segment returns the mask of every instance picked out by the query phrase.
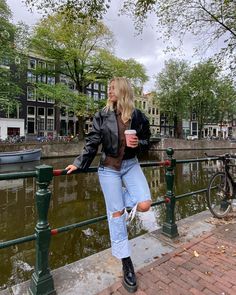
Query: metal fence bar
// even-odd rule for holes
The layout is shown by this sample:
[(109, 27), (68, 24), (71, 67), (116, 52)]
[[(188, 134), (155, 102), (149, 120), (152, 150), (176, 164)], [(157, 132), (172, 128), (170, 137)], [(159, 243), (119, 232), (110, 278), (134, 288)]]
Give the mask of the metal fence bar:
[(27, 171), (25, 172), (21, 172), (5, 173), (1, 173), (0, 176), (0, 180), (5, 180), (18, 179), (25, 178), (36, 177), (36, 171)]
[(209, 158), (204, 158), (190, 159), (180, 160), (176, 160), (176, 164), (190, 163), (193, 162), (203, 162), (208, 161), (217, 160), (220, 158), (218, 157), (207, 157)]
[(6, 248), (12, 246), (23, 243), (31, 241), (36, 240), (36, 235), (34, 234), (32, 235), (31, 235), (23, 237), (16, 239), (3, 242), (0, 243), (0, 249)]

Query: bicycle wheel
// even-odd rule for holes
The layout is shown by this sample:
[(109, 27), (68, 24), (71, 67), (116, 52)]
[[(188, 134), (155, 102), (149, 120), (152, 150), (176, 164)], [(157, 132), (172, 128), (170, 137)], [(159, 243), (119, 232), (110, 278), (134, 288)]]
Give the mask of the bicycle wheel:
[(216, 172), (212, 177), (209, 184), (207, 194), (207, 202), (209, 209), (213, 215), (214, 216), (218, 218), (222, 218), (226, 216), (230, 211), (232, 207), (232, 185), (228, 177), (226, 177), (225, 173), (221, 172)]

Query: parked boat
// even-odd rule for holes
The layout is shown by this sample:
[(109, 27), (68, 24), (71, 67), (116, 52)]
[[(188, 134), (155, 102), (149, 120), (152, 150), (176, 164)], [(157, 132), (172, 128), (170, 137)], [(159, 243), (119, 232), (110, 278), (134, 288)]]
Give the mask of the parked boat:
[(24, 150), (8, 152), (1, 152), (0, 155), (0, 165), (5, 164), (9, 164), (22, 163), (26, 162), (39, 161), (41, 156), (41, 149), (27, 149), (29, 150)]

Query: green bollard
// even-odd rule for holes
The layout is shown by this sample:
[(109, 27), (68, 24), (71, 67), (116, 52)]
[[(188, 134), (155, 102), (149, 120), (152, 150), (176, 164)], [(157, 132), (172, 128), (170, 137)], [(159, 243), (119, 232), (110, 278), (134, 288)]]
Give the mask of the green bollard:
[(170, 162), (170, 166), (166, 166), (166, 174), (167, 192), (165, 197), (166, 205), (166, 220), (163, 225), (162, 229), (162, 233), (167, 236), (171, 238), (173, 238), (179, 235), (178, 232), (177, 226), (175, 222), (175, 211), (174, 213), (175, 207), (175, 203), (176, 201), (175, 196), (173, 192), (174, 178), (174, 169), (176, 165), (176, 160), (172, 157), (175, 151), (171, 148), (167, 148), (166, 152), (168, 157), (168, 159)]
[(36, 203), (38, 214), (38, 220), (35, 228), (36, 240), (36, 259), (35, 270), (31, 278), (29, 292), (32, 295), (43, 295), (56, 294), (54, 287), (54, 283), (48, 264), (49, 248), (51, 237), (51, 230), (47, 219), (50, 201), (51, 196), (51, 192), (49, 191), (48, 187), (53, 177), (53, 167), (45, 165), (41, 165), (36, 167), (36, 180), (39, 188), (36, 193)]

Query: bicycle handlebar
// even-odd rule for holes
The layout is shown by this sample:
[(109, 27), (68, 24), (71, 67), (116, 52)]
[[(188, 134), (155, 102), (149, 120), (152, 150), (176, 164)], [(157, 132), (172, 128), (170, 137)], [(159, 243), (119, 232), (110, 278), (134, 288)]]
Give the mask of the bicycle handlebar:
[(236, 155), (227, 153), (220, 155), (210, 155), (206, 153), (204, 153), (205, 155), (206, 156), (210, 158), (213, 158), (217, 157), (221, 160), (226, 159), (236, 159)]

